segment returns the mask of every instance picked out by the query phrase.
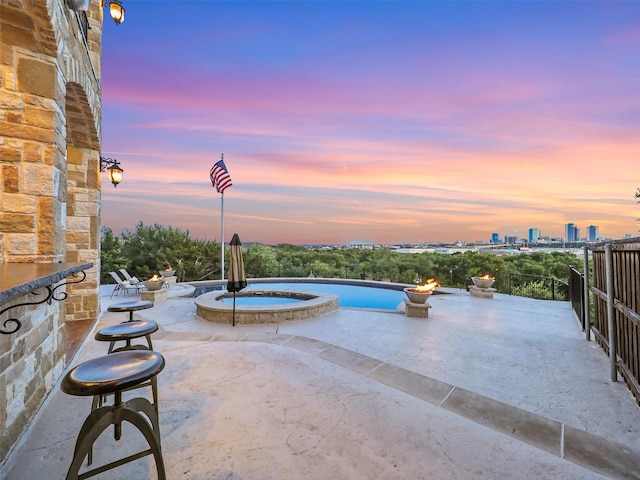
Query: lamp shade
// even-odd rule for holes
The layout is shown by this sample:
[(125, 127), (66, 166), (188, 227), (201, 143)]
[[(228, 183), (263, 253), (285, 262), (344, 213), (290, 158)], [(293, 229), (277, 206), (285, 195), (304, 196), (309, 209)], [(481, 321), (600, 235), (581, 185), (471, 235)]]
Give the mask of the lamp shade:
[(118, 184), (122, 182), (123, 178), (123, 170), (117, 165), (113, 165), (108, 168), (107, 169), (109, 173), (109, 178), (112, 183), (116, 188)]
[(117, 25), (121, 24), (124, 20), (125, 10), (120, 0), (110, 0), (109, 4), (109, 8), (110, 14), (112, 18)]

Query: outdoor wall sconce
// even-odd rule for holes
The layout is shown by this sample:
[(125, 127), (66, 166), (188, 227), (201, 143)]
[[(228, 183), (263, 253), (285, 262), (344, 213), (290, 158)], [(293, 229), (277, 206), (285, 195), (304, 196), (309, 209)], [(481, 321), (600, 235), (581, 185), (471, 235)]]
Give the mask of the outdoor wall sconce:
[(125, 10), (122, 4), (122, 0), (103, 0), (103, 8), (108, 2), (109, 6), (109, 11), (112, 18), (117, 25), (123, 23), (124, 19)]
[(123, 179), (123, 170), (120, 166), (119, 162), (115, 159), (100, 157), (100, 171), (103, 172), (106, 170), (109, 172), (109, 179), (114, 186), (114, 189)]

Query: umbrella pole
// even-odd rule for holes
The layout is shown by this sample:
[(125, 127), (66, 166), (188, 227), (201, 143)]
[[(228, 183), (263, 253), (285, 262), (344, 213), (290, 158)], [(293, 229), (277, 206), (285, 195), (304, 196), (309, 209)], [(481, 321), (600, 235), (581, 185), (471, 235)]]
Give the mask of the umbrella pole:
[(236, 306), (236, 293), (234, 290), (233, 303), (233, 313), (232, 322), (232, 326), (235, 326), (235, 322)]

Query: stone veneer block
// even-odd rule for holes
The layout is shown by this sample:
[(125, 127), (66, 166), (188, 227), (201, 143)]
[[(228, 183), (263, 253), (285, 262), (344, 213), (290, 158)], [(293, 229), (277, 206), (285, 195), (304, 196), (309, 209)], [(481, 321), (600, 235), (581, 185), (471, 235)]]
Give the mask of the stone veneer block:
[(406, 298), (404, 299), (405, 307), (405, 312), (408, 317), (428, 318), (428, 310), (432, 307), (427, 301), (423, 304), (419, 304), (411, 302)]
[(493, 288), (480, 288), (473, 285), (469, 286), (469, 291), (471, 295), (472, 296), (480, 298), (486, 298), (493, 299), (494, 293), (497, 290)]
[(141, 300), (149, 300), (155, 302), (161, 301), (167, 299), (167, 294), (165, 289), (161, 289), (156, 291), (140, 291)]
[(441, 406), (446, 409), (479, 424), (484, 425), (528, 444), (546, 451), (555, 455), (560, 455), (561, 449), (561, 437), (562, 427), (561, 423), (469, 391), (461, 388), (456, 387)]
[(55, 98), (55, 89), (56, 69), (54, 64), (48, 62), (26, 58), (21, 58), (18, 62), (17, 72), (19, 89), (20, 91), (48, 98)]

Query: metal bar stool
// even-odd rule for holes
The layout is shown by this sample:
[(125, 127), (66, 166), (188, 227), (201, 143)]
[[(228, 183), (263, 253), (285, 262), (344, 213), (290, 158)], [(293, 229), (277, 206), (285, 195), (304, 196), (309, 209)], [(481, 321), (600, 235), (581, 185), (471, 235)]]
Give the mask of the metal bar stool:
[(107, 311), (112, 312), (129, 312), (129, 321), (133, 321), (133, 312), (136, 311), (152, 308), (155, 304), (151, 301), (147, 300), (143, 300), (139, 301), (135, 301), (117, 303), (110, 305), (107, 309)]
[[(158, 327), (157, 323), (150, 321), (130, 321), (103, 328), (96, 333), (94, 338), (98, 341), (106, 341), (110, 342), (108, 350), (109, 354), (115, 352), (136, 349), (140, 349), (153, 350), (151, 334), (157, 331)], [(131, 340), (143, 337), (147, 340), (147, 345), (132, 345)], [(125, 342), (124, 346), (116, 348), (116, 342)]]
[[(114, 404), (100, 407), (92, 411), (83, 423), (75, 445), (73, 459), (65, 480), (79, 480), (88, 478), (148, 455), (154, 455), (158, 480), (166, 480), (163, 457), (162, 458), (157, 399), (154, 405), (145, 398), (139, 397), (122, 402), (122, 393), (150, 380), (156, 386), (156, 376), (163, 370), (165, 363), (163, 356), (157, 352), (146, 350), (128, 350), (99, 357), (83, 363), (73, 368), (62, 380), (61, 390), (69, 395), (80, 396), (100, 396), (114, 394)], [(140, 431), (149, 445), (147, 449), (80, 474), (79, 471), (85, 457), (89, 457), (88, 464), (92, 463), (90, 456), (95, 441), (110, 425), (114, 425), (114, 437), (117, 442), (121, 438), (123, 421), (128, 421)]]
[[(99, 341), (109, 341), (108, 354), (125, 351), (134, 350), (153, 350), (153, 346), (151, 338), (151, 334), (158, 330), (158, 326), (155, 322), (147, 321), (129, 321), (103, 328), (96, 333), (94, 338)], [(127, 389), (132, 389), (150, 386), (152, 390), (153, 404), (157, 410), (157, 388), (155, 382), (151, 381), (146, 381), (135, 384)], [(93, 399), (91, 410), (95, 410), (103, 405), (107, 399), (107, 395), (96, 395)], [(146, 339), (147, 345), (138, 344), (132, 346), (131, 340), (142, 337)], [(126, 342), (123, 346), (116, 348), (116, 342)], [(92, 463), (92, 452), (90, 449), (89, 454), (89, 463)]]

